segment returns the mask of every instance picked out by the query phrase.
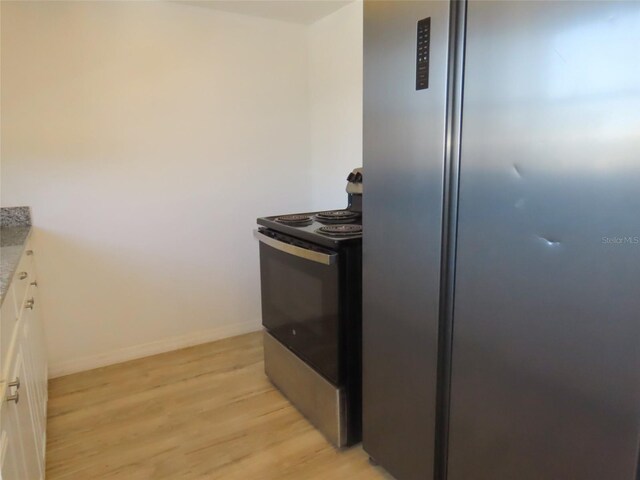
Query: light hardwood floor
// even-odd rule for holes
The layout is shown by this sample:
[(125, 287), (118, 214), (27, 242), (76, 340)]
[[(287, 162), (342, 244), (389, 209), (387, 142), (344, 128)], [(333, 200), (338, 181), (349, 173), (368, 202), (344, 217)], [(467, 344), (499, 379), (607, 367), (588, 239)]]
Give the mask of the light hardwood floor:
[(351, 480), (392, 479), (380, 470), (369, 465), (367, 456), (360, 446), (338, 452), (305, 420), (269, 382), (263, 372), (261, 333), (253, 333), (233, 338), (55, 379), (50, 382), (47, 457), (47, 480), (81, 480), (98, 479), (144, 480), (149, 479), (310, 480), (347, 479)]

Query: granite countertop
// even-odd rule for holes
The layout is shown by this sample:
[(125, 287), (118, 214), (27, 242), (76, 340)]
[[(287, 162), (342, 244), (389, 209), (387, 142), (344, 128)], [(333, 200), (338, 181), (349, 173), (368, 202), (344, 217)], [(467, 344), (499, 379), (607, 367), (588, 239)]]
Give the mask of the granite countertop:
[(24, 251), (32, 229), (30, 214), (28, 207), (0, 208), (0, 305), (3, 303), (6, 293)]

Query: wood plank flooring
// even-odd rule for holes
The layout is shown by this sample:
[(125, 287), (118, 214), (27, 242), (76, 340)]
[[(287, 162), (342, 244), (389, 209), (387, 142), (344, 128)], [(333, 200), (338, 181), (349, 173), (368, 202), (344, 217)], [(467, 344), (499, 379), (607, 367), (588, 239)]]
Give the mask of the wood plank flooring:
[(172, 479), (287, 480), (323, 480), (340, 479), (359, 480), (392, 479), (380, 469), (372, 467), (360, 446), (338, 452), (306, 421), (268, 381), (263, 372), (261, 333), (246, 335), (55, 379), (50, 381), (46, 479), (51, 480), (88, 479), (123, 480)]

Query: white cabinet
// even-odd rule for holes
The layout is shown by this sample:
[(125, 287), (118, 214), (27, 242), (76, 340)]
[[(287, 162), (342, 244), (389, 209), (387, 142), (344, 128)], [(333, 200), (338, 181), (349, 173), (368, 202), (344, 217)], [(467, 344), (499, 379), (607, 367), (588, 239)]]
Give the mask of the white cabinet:
[[(17, 271), (24, 272), (29, 280), (27, 286), (21, 283), (14, 285), (19, 279), (14, 279), (5, 298), (5, 303), (10, 299), (15, 302), (16, 315), (10, 319), (4, 318), (0, 325), (0, 342), (4, 347), (1, 361), (2, 375), (0, 389), (0, 480), (44, 480), (45, 464), (47, 389), (47, 366), (43, 326), (40, 314), (40, 304), (37, 292), (37, 282), (31, 252), (28, 246)], [(1, 313), (5, 313), (4, 305)]]
[(26, 474), (22, 453), (20, 437), (20, 431), (18, 427), (18, 420), (17, 409), (11, 407), (8, 402), (3, 402), (0, 410), (0, 479), (12, 479), (25, 478)]
[[(24, 474), (15, 479), (38, 480), (43, 478), (40, 450), (35, 413), (33, 406), (34, 396), (29, 384), (25, 382), (29, 377), (30, 373), (25, 363), (22, 345), (18, 345), (14, 364), (10, 374), (17, 384), (15, 387), (10, 387), (6, 393), (6, 400), (3, 406), (3, 424), (5, 412), (15, 430), (8, 439), (8, 445), (16, 446), (19, 451), (14, 454), (18, 460), (18, 471)], [(13, 480), (3, 473), (2, 480)], [(19, 464), (20, 457), (22, 457), (22, 465)]]

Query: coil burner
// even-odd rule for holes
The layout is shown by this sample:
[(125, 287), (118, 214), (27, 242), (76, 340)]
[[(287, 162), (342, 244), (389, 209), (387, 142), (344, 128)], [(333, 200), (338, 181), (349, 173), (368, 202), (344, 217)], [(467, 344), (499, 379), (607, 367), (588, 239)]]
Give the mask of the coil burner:
[(337, 210), (335, 211), (328, 211), (317, 213), (315, 216), (317, 220), (323, 223), (341, 223), (339, 224), (350, 222), (357, 220), (361, 217), (360, 213), (349, 210)]
[(278, 222), (286, 225), (299, 226), (303, 226), (311, 224), (312, 220), (310, 216), (306, 215), (286, 215), (284, 216), (280, 216), (274, 219)]
[(335, 225), (328, 225), (320, 228), (316, 230), (316, 232), (331, 236), (341, 237), (342, 236), (353, 236), (358, 235), (362, 233), (362, 225), (346, 224), (337, 224)]

